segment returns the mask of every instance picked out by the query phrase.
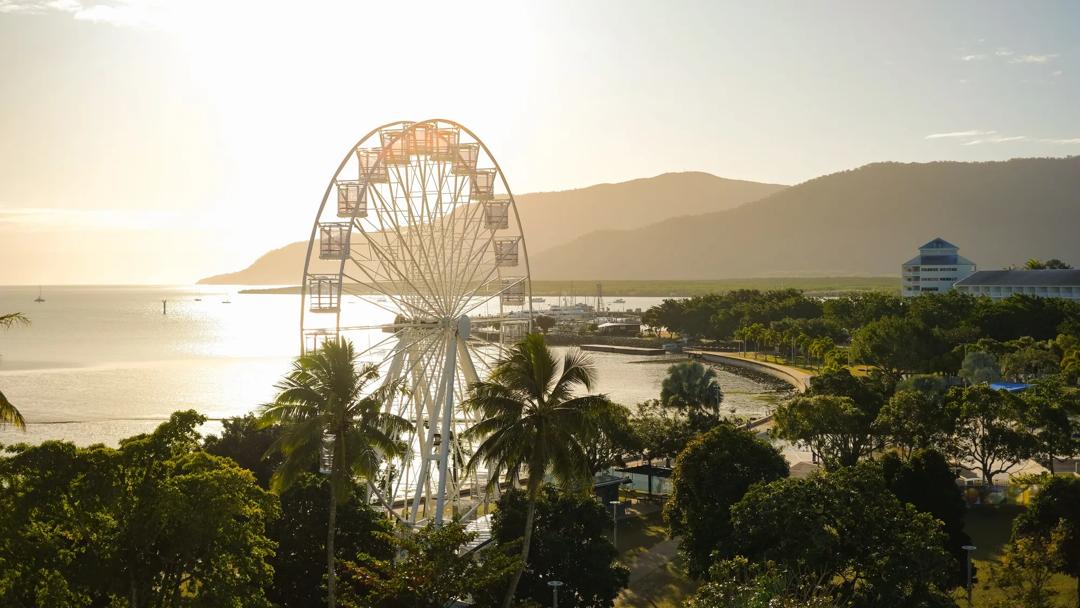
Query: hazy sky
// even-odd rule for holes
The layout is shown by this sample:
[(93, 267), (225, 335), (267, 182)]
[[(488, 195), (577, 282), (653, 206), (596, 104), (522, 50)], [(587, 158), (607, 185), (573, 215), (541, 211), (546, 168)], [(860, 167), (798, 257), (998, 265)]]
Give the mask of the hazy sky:
[(183, 282), (244, 266), (267, 249), (306, 238), (327, 180), (353, 142), (372, 127), (391, 120), (445, 117), (462, 122), (486, 140), (517, 193), (562, 189), (684, 170), (704, 170), (724, 177), (791, 183), (875, 161), (981, 160), (1080, 154), (1080, 3), (1074, 2), (615, 2), (263, 2), (119, 0), (0, 0), (0, 284)]

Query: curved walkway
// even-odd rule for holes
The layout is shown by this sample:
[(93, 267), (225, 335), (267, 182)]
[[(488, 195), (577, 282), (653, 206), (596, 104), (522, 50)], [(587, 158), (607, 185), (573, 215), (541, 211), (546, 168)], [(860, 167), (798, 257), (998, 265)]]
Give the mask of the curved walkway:
[(797, 392), (806, 392), (810, 386), (810, 380), (813, 374), (797, 368), (769, 362), (750, 359), (736, 354), (697, 350), (685, 350), (687, 354), (700, 358), (705, 361), (753, 370), (779, 379), (793, 386)]

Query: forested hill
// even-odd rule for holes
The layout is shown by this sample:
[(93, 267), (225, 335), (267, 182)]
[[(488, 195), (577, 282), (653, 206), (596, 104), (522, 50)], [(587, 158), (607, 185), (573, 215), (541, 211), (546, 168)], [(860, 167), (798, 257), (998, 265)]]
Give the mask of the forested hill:
[[(529, 251), (539, 251), (570, 242), (583, 235), (599, 229), (634, 229), (667, 219), (728, 209), (768, 196), (786, 187), (781, 185), (727, 179), (700, 172), (665, 173), (654, 177), (563, 191), (526, 194), (516, 196)], [(246, 269), (203, 279), (200, 283), (237, 284), (294, 284), (300, 282), (307, 248), (307, 242), (297, 242), (264, 254)], [(319, 264), (328, 271), (336, 271), (336, 265)]]
[(534, 278), (583, 279), (697, 279), (731, 277), (868, 274), (898, 274), (900, 264), (915, 255), (917, 247), (938, 235), (960, 246), (960, 252), (984, 269), (995, 269), (1034, 257), (1080, 261), (1080, 157), (1016, 159), (1000, 162), (877, 163), (817, 178), (733, 209), (696, 216), (670, 219), (637, 229), (597, 231), (569, 243), (531, 256)]

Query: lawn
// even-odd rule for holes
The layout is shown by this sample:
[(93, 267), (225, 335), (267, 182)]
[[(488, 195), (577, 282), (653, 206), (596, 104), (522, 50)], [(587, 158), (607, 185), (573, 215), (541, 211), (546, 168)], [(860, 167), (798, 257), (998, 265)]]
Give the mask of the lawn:
[[(991, 565), (996, 564), (1010, 537), (1013, 520), (1024, 508), (1007, 506), (996, 508), (975, 508), (968, 511), (964, 529), (972, 538), (972, 544), (977, 547), (973, 553), (974, 563), (977, 569), (977, 581), (973, 586), (973, 605), (977, 608), (995, 608), (1005, 606), (1003, 593), (996, 585), (991, 570)], [(1076, 583), (1073, 578), (1058, 574), (1052, 581), (1053, 588), (1059, 592), (1054, 605), (1064, 607), (1077, 607)], [(959, 589), (955, 595), (958, 606), (967, 606), (965, 593)]]
[[(696, 589), (697, 584), (689, 579), (685, 572), (685, 562), (674, 551), (674, 543), (668, 541), (660, 510), (655, 510), (645, 514), (632, 516), (619, 522), (618, 546), (621, 561), (631, 568), (631, 580), (629, 586), (614, 603), (617, 608), (674, 608), (682, 605), (683, 601)], [(668, 560), (659, 556), (673, 556)], [(647, 555), (652, 550), (653, 555)]]

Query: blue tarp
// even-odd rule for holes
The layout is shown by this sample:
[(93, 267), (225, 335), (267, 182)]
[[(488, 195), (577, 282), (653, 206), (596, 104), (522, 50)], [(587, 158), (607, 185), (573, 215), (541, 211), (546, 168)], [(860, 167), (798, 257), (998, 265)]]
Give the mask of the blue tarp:
[(990, 384), (990, 388), (994, 390), (1004, 390), (1010, 392), (1020, 392), (1025, 390), (1030, 387), (1030, 384), (1022, 383), (1012, 383), (1000, 382)]

